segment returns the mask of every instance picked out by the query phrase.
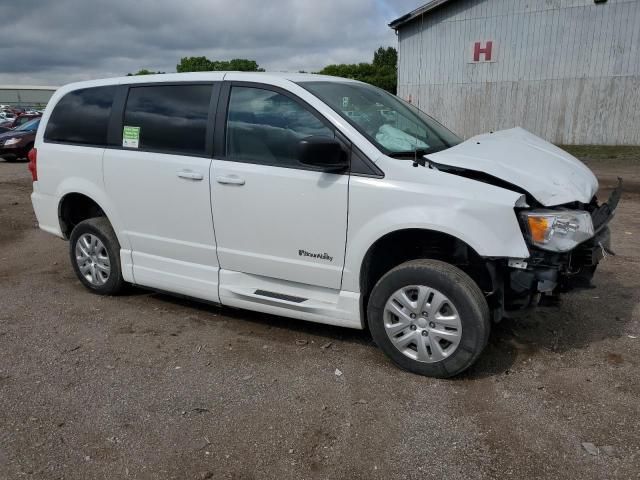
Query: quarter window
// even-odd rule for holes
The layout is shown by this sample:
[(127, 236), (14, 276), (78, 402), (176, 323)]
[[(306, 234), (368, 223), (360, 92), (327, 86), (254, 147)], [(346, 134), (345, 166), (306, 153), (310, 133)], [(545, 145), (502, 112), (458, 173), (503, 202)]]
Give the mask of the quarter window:
[(212, 89), (212, 85), (162, 85), (156, 86), (132, 87), (129, 92), (124, 117), (124, 127), (139, 127), (138, 149), (158, 151), (188, 155), (205, 155), (207, 121)]
[(301, 140), (310, 136), (321, 136), (334, 137), (333, 131), (327, 127), (313, 114), (291, 98), (271, 90), (251, 87), (232, 87), (228, 111), (226, 135), (227, 158), (231, 160), (288, 167), (303, 167), (298, 161), (298, 147)]
[(107, 145), (107, 132), (116, 86), (88, 88), (73, 91), (65, 95), (56, 105), (48, 121), (44, 136), (45, 140), (66, 143), (103, 146)]

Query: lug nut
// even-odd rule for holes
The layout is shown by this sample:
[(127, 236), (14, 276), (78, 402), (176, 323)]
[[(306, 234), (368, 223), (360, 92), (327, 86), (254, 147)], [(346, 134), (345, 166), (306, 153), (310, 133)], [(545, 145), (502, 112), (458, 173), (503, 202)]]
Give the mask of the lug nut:
[(422, 316), (426, 317), (428, 316), (428, 312), (424, 311), (422, 312)]
[(436, 326), (434, 322), (430, 322), (429, 325), (431, 328), (435, 328), (435, 326)]
[(426, 337), (428, 336), (428, 332), (425, 330), (422, 331), (422, 336)]
[(415, 331), (417, 329), (416, 325), (413, 325), (413, 323), (410, 327), (410, 329)]
[(410, 318), (415, 319), (416, 317), (417, 316), (413, 313), (411, 313), (410, 316)]

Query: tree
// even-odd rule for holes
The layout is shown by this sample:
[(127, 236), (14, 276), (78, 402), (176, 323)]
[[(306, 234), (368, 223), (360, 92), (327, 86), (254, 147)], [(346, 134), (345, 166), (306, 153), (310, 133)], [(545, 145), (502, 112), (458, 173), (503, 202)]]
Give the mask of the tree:
[(233, 59), (229, 61), (213, 61), (203, 56), (197, 57), (185, 57), (181, 58), (180, 62), (176, 67), (177, 73), (190, 72), (213, 71), (230, 71), (260, 72), (265, 70), (260, 68), (256, 61), (245, 59)]
[(398, 58), (397, 50), (393, 47), (379, 47), (375, 53), (374, 51), (374, 56), (372, 64), (376, 67), (380, 68), (389, 67), (395, 69), (397, 68), (397, 64)]
[(328, 65), (317, 73), (353, 79), (365, 82), (384, 89), (395, 95), (397, 87), (397, 50), (393, 47), (379, 47), (374, 54), (373, 63), (346, 64)]
[(260, 68), (256, 61), (252, 60), (242, 59), (233, 59), (228, 62), (228, 67), (226, 66), (227, 62), (218, 62), (223, 64), (221, 70), (241, 71), (248, 72), (264, 72), (264, 69)]
[(180, 63), (176, 66), (176, 70), (178, 73), (187, 72), (210, 71), (213, 70), (212, 62), (203, 56), (199, 57), (187, 57), (181, 58)]
[(133, 73), (128, 73), (127, 76), (150, 75), (153, 74), (162, 74), (166, 72), (159, 72), (161, 71), (156, 72), (145, 69), (141, 69), (137, 72), (132, 74)]

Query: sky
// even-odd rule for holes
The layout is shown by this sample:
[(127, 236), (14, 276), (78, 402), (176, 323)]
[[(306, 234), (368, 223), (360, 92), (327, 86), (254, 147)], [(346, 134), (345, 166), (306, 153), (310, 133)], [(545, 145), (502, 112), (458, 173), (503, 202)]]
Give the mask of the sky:
[(57, 86), (74, 81), (125, 75), (143, 68), (155, 71), (174, 72), (179, 59), (186, 56), (205, 56), (213, 60), (229, 60), (233, 58), (246, 58), (255, 60), (268, 71), (317, 71), (327, 64), (369, 62), (378, 46), (397, 46), (395, 34), (386, 24), (422, 4), (427, 0), (64, 0), (0, 0), (0, 18), (4, 19), (0, 32), (0, 84), (39, 85)]

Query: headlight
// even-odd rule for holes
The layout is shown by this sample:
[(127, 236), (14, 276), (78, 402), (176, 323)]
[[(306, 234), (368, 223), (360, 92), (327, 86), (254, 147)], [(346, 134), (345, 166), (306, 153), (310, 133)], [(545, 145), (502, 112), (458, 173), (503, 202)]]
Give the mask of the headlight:
[(572, 211), (538, 210), (536, 211), (525, 211), (520, 214), (524, 222), (530, 242), (534, 245), (546, 250), (558, 252), (565, 252), (574, 248), (579, 244), (593, 237), (595, 232), (590, 214), (584, 211)]
[(4, 144), (6, 146), (10, 146), (18, 144), (23, 139), (19, 138), (13, 138), (6, 140)]

